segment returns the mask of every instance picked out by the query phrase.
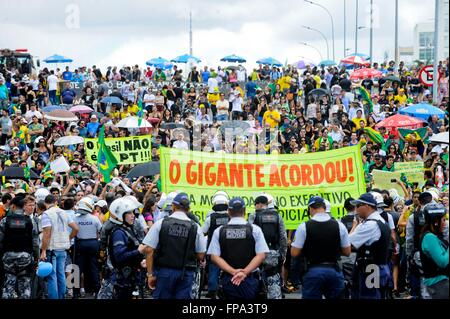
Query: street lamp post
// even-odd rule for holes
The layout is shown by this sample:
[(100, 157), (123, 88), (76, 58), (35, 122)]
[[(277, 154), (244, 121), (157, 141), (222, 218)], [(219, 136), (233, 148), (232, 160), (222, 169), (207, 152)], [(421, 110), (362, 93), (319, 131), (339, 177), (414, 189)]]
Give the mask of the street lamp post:
[(315, 2), (308, 0), (304, 0), (304, 1), (313, 5), (319, 6), (320, 7), (325, 10), (328, 14), (331, 20), (332, 28), (332, 37), (333, 55), (333, 61), (335, 61), (335, 44), (334, 27), (334, 21), (332, 16), (329, 10), (324, 6)]
[(318, 32), (324, 39), (326, 44), (327, 50), (327, 59), (330, 59), (329, 54), (329, 48), (328, 41), (326, 37), (320, 30), (307, 26), (303, 26), (301, 27), (309, 30)]
[(344, 33), (343, 38), (344, 36), (344, 57), (346, 57), (346, 46), (347, 48), (346, 43), (346, 0), (344, 0), (344, 7), (343, 5), (344, 13), (344, 19), (343, 23)]
[(301, 42), (298, 44), (302, 44), (302, 45), (310, 47), (316, 50), (318, 53), (322, 62), (323, 58), (323, 57), (320, 51), (317, 47), (311, 45), (305, 42)]
[(355, 20), (356, 24), (355, 29), (355, 53), (358, 53), (358, 29), (359, 31), (358, 22), (358, 13), (359, 9), (358, 8), (359, 4), (359, 0), (356, 0), (356, 9)]
[(373, 57), (373, 0), (370, 0), (370, 49), (369, 47), (370, 54), (369, 52), (370, 58), (370, 64), (372, 67)]
[(440, 22), (439, 19), (439, 0), (435, 0), (435, 20), (434, 41), (434, 45), (433, 78), (433, 99), (436, 103), (438, 100), (438, 95), (439, 75), (439, 71), (438, 67), (439, 61), (439, 31), (440, 33), (439, 26)]

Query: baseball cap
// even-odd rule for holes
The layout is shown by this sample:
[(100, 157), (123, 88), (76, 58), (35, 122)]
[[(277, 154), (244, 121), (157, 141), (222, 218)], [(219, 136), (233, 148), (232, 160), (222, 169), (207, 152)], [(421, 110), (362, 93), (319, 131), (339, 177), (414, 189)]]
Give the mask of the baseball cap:
[(23, 189), (21, 188), (14, 191), (16, 192), (13, 192), (17, 195), (18, 194), (24, 194), (27, 192)]
[(189, 208), (190, 204), (190, 202), (189, 198), (187, 194), (182, 192), (183, 193), (178, 193), (173, 200), (172, 203), (183, 208)]
[(377, 207), (377, 202), (373, 195), (369, 193), (364, 193), (366, 194), (361, 195), (358, 199), (351, 201), (351, 204), (355, 206), (356, 206), (359, 204), (366, 204), (375, 208)]
[(326, 206), (326, 204), (323, 198), (319, 196), (311, 196), (308, 203), (308, 207), (320, 205), (322, 205)]
[(228, 206), (229, 210), (234, 210), (232, 211), (243, 209), (241, 208), (245, 208), (245, 203), (243, 199), (239, 197), (235, 197), (230, 200)]
[(107, 206), (107, 202), (104, 200), (101, 200), (97, 201), (94, 205), (94, 206), (98, 206), (103, 208), (103, 207)]
[(97, 117), (94, 113), (91, 117), (91, 119), (97, 119)]
[(5, 183), (4, 186), (4, 188), (15, 187), (10, 183)]

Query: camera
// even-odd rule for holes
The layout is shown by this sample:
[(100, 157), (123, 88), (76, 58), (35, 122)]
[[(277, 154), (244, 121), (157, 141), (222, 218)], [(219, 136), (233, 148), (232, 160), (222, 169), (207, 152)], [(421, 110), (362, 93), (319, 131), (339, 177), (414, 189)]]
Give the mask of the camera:
[(396, 183), (397, 181), (397, 179), (391, 179), (391, 183)]

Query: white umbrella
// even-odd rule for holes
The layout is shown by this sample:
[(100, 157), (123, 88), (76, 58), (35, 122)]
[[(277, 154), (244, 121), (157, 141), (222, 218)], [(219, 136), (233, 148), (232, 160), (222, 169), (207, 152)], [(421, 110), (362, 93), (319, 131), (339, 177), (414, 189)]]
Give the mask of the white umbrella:
[(449, 144), (449, 132), (441, 132), (443, 133), (433, 134), (432, 136), (429, 140), (430, 142), (437, 143)]
[(80, 136), (64, 136), (60, 138), (53, 144), (56, 146), (62, 146), (71, 145), (80, 144), (84, 143), (84, 138)]
[(139, 117), (134, 116), (130, 116), (128, 117), (123, 119), (119, 121), (116, 125), (116, 127), (127, 128), (152, 128), (152, 126), (147, 120), (143, 119), (141, 119), (141, 123), (139, 123)]
[(44, 115), (44, 117), (50, 120), (59, 121), (63, 121), (72, 122), (77, 121), (79, 120), (77, 116), (75, 116), (72, 112), (65, 110), (56, 110), (49, 112), (50, 113)]

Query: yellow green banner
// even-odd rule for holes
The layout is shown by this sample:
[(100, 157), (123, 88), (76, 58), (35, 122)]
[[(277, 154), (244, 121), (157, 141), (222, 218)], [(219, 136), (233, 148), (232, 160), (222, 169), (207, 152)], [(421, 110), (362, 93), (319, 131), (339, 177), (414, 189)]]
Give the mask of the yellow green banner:
[[(152, 160), (151, 155), (151, 135), (145, 135), (143, 136), (134, 136), (119, 138), (105, 138), (105, 144), (112, 152), (117, 160), (118, 164), (135, 164), (148, 162)], [(98, 145), (98, 138), (85, 138), (85, 151), (88, 162), (93, 163), (97, 163)]]
[(424, 183), (424, 163), (421, 161), (414, 161), (410, 162), (398, 162), (394, 164), (394, 171), (400, 173), (405, 174), (407, 179), (409, 183), (418, 183), (419, 187), (422, 187)]
[(331, 204), (331, 212), (337, 219), (346, 214), (343, 208), (344, 200), (350, 197), (356, 198), (365, 191), (364, 175), (359, 146), (354, 146), (331, 151), (304, 154), (272, 155), (236, 154), (197, 152), (166, 148), (160, 148), (161, 180), (162, 192), (183, 191), (190, 195), (192, 212), (197, 215), (202, 222), (206, 219), (207, 213), (211, 211), (211, 200), (214, 193), (219, 190), (225, 191), (232, 197), (239, 196), (243, 198), (247, 205), (247, 213), (253, 212), (254, 198), (263, 192), (271, 194), (276, 200), (280, 214), (283, 216), (287, 229), (295, 229), (302, 222), (308, 220), (307, 203), (311, 196), (318, 195), (328, 200)]
[[(383, 190), (396, 189), (399, 195), (403, 196), (403, 192), (402, 187), (396, 182), (401, 180), (401, 173), (399, 172), (392, 172), (388, 171), (376, 170), (374, 169), (372, 172), (373, 181), (372, 186), (372, 188), (375, 188)], [(397, 181), (392, 181), (395, 180)]]

